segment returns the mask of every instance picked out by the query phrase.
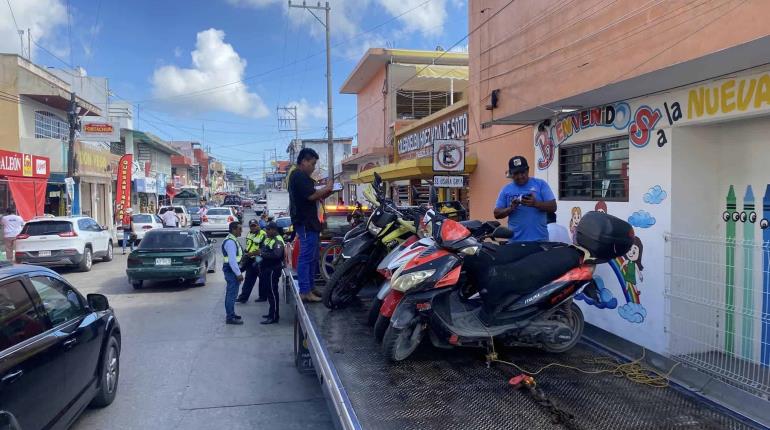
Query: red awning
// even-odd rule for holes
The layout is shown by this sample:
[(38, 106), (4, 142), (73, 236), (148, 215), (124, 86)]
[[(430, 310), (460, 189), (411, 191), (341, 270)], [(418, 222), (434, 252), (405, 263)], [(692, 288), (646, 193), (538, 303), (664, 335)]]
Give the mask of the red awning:
[(14, 177), (7, 177), (9, 186), (18, 214), (25, 220), (29, 220), (35, 217), (44, 215), (45, 196), (47, 183), (47, 179), (38, 179)]

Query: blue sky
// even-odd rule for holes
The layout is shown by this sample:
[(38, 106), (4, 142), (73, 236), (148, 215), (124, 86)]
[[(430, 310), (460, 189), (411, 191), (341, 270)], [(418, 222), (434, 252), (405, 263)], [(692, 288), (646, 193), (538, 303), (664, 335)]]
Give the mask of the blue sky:
[[(281, 156), (292, 134), (278, 132), (275, 106), (293, 104), (300, 108), (300, 135), (308, 137), (325, 137), (326, 107), (323, 27), (304, 9), (288, 9), (284, 0), (69, 0), (69, 21), (67, 13), (68, 0), (10, 0), (16, 20), (15, 25), (6, 4), (0, 8), (0, 51), (19, 52), (19, 41), (15, 27), (32, 28), (33, 39), (43, 48), (33, 45), (33, 61), (43, 65), (63, 67), (62, 61), (85, 68), (90, 76), (108, 76), (112, 91), (119, 97), (139, 104), (138, 127), (167, 139), (201, 140), (201, 126), (205, 123), (205, 143), (211, 146), (212, 152), (236, 169), (242, 164), (244, 173), (257, 174), (266, 150), (276, 148)], [(367, 47), (387, 46), (420, 49), (449, 48), (467, 33), (467, 4), (461, 0), (331, 0), (333, 57), (334, 123), (339, 124), (356, 114), (355, 96), (336, 93)], [(335, 129), (335, 136), (355, 136), (356, 121), (352, 120)], [(239, 80), (244, 82), (212, 89)]]

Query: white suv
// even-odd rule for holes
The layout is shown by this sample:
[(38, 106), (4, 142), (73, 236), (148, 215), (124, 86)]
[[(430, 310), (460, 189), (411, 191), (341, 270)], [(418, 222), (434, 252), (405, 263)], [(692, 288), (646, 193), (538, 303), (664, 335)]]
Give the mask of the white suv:
[(186, 228), (191, 226), (190, 216), (184, 206), (179, 206), (173, 205), (175, 206), (161, 206), (158, 212), (159, 216), (163, 209), (174, 210), (179, 220), (178, 227), (182, 228)]
[(113, 245), (112, 236), (108, 229), (99, 225), (93, 218), (82, 216), (72, 216), (70, 217), (46, 217), (36, 218), (27, 222), (16, 239), (15, 246), (15, 262), (20, 263), (27, 263), (45, 266), (76, 266), (82, 271), (90, 271), (94, 258), (101, 258), (105, 261), (111, 261), (113, 257)]

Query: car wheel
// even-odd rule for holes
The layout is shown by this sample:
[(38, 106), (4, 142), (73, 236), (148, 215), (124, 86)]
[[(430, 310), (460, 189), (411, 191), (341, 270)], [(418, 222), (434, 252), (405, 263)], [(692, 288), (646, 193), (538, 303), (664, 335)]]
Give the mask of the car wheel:
[(111, 240), (108, 243), (107, 249), (107, 253), (103, 259), (103, 261), (108, 262), (113, 260), (114, 252), (113, 248), (113, 244)]
[(105, 351), (101, 365), (101, 369), (99, 373), (100, 377), (100, 385), (99, 390), (91, 403), (92, 406), (99, 407), (104, 407), (110, 405), (115, 398), (117, 391), (119, 379), (119, 363), (120, 347), (116, 337), (112, 334), (107, 343), (107, 347)]
[(131, 283), (134, 289), (141, 289), (143, 285), (143, 281), (141, 280), (135, 280), (131, 282)]
[(90, 271), (93, 263), (93, 255), (92, 251), (90, 247), (85, 247), (83, 257), (78, 267), (79, 271), (86, 272)]

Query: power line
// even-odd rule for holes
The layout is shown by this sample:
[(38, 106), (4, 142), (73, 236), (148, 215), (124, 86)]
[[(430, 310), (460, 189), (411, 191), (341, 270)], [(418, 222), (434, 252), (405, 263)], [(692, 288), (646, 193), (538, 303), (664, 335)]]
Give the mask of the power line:
[(70, 0), (67, 0), (67, 6), (66, 4), (67, 12), (67, 26), (68, 30), (69, 48), (69, 58), (71, 64), (73, 62), (72, 57), (73, 59), (73, 51), (72, 47), (73, 45), (72, 41), (71, 24), (71, 4)]
[(96, 37), (96, 33), (99, 31), (100, 19), (100, 13), (102, 2), (102, 0), (98, 0), (95, 18), (95, 24), (91, 31), (91, 39), (88, 46), (89, 53), (89, 57), (87, 57), (85, 69), (88, 70), (90, 62), (94, 55), (93, 49), (93, 45)]

